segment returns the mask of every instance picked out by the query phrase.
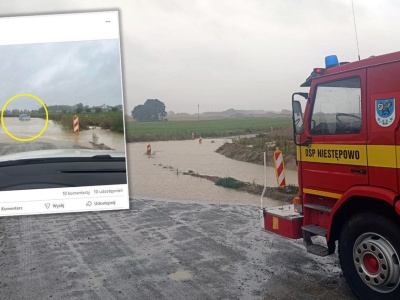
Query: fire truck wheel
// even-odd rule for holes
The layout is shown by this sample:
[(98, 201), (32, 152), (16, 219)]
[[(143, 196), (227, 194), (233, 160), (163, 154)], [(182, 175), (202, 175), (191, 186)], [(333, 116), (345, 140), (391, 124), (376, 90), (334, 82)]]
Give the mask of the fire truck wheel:
[(341, 232), (339, 243), (339, 257), (342, 270), (348, 284), (356, 295), (362, 299), (400, 299), (400, 267), (399, 263), (400, 259), (400, 241), (399, 237), (400, 229), (399, 225), (392, 220), (381, 215), (370, 213), (363, 213), (354, 216), (346, 222)]

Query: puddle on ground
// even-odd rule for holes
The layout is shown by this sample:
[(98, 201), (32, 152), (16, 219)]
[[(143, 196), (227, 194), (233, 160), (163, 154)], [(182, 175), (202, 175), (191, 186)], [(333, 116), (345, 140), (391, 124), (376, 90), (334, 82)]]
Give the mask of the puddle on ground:
[(192, 277), (191, 273), (188, 271), (183, 270), (179, 270), (174, 273), (172, 273), (169, 275), (169, 279), (177, 281), (182, 281), (191, 279)]

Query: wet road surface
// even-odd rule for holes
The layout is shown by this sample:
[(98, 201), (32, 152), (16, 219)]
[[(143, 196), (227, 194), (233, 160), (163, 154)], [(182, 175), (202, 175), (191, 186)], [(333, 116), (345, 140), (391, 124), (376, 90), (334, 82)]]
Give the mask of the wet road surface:
[(216, 204), (198, 204), (136, 199), (131, 201), (131, 209), (123, 211), (12, 217), (0, 218), (0, 299), (301, 299), (355, 299), (347, 286), (340, 270), (337, 255), (321, 258), (306, 254), (301, 242), (289, 240), (263, 231), (259, 226), (257, 207), (251, 206)]

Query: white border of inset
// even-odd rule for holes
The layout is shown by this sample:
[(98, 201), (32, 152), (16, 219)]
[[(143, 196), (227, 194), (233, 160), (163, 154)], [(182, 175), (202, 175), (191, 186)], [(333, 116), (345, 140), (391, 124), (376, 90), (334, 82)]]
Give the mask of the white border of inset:
[[(119, 11), (81, 12), (77, 12), (42, 15), (0, 17), (0, 28), (6, 28), (0, 35), (0, 46), (24, 44), (32, 44), (79, 41), (87, 41), (113, 39), (119, 39), (119, 46), (121, 77), (121, 87), (124, 125), (125, 123), (125, 111), (123, 85), (123, 77), (122, 54), (119, 21)], [(0, 216), (30, 215), (109, 210), (129, 209), (129, 196), (128, 183), (117, 185), (87, 186), (78, 187), (1, 191), (0, 210)], [(125, 156), (126, 178), (128, 182), (127, 149), (125, 141)], [(21, 199), (9, 202), (5, 199)], [(126, 140), (126, 133), (124, 129), (124, 140)], [(110, 193), (107, 191), (115, 191)]]
[(119, 15), (118, 11), (112, 11), (108, 12), (72, 13), (64, 14), (44, 15), (9, 17), (0, 17), (0, 28), (3, 28), (0, 38), (0, 45), (26, 44), (39, 43), (64, 42), (71, 41), (97, 40), (106, 39), (120, 39), (119, 26)]

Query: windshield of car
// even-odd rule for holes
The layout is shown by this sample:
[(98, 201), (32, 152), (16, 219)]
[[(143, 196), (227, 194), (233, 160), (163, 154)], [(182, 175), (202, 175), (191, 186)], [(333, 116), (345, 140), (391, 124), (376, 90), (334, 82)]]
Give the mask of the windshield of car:
[(29, 151), (37, 151), (53, 149), (87, 149), (115, 151), (124, 151), (124, 145), (121, 64), (119, 39), (105, 39), (101, 40), (75, 41), (8, 45), (0, 45), (0, 108), (1, 112), (0, 141), (0, 156)]

